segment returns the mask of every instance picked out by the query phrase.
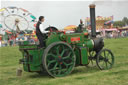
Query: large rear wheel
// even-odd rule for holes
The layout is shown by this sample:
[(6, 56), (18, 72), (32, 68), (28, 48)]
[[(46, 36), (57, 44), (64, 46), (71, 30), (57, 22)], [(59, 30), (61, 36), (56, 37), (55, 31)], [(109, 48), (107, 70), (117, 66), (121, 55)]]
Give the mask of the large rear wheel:
[(43, 55), (42, 61), (44, 68), (50, 76), (55, 77), (60, 77), (65, 76), (69, 74), (70, 74), (73, 69), (75, 65), (75, 62), (76, 58), (74, 53), (71, 47), (71, 46), (64, 42), (57, 42), (53, 43), (46, 48)]

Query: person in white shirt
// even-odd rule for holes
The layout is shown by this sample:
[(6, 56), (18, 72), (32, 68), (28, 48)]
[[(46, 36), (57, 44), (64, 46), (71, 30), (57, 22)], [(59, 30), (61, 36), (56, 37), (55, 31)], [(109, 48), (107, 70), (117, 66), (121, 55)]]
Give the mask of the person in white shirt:
[(45, 41), (44, 41), (46, 38), (46, 33), (47, 33), (49, 32), (44, 30), (46, 29), (43, 27), (44, 17), (45, 16), (41, 16), (40, 15), (39, 20), (36, 25), (36, 34), (38, 38), (40, 45), (39, 43), (39, 47), (45, 47)]

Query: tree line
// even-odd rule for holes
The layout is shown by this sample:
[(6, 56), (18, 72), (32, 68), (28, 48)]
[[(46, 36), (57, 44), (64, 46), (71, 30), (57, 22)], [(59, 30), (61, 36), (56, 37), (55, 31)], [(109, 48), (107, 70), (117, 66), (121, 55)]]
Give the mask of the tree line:
[(115, 26), (113, 27), (120, 27), (127, 26), (128, 24), (128, 18), (126, 17), (122, 18), (124, 19), (118, 21), (114, 21), (113, 25)]

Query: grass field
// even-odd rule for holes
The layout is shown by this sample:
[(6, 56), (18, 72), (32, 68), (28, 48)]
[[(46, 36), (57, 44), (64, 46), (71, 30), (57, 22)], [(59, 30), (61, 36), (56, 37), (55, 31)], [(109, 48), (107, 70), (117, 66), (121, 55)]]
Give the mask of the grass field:
[(4, 47), (0, 48), (0, 85), (128, 85), (128, 38), (122, 38), (118, 39), (106, 39), (105, 42), (105, 48), (107, 48), (111, 49), (115, 56), (115, 63), (113, 68), (109, 70), (106, 70), (102, 71), (97, 68), (98, 67), (88, 68), (84, 66), (80, 67), (76, 67), (73, 72), (69, 75), (65, 77), (59, 78), (52, 78), (46, 74), (40, 75), (36, 73), (32, 73), (24, 72), (23, 70), (23, 74), (21, 77), (17, 77), (16, 74), (16, 70), (19, 65), (18, 64), (19, 59), (22, 57), (20, 52), (18, 51), (18, 47)]

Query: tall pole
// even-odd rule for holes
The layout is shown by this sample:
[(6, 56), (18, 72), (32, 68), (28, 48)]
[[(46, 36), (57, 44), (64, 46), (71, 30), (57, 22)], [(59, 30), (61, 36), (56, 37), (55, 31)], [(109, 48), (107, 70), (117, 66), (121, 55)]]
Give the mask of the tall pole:
[(96, 37), (96, 26), (95, 13), (95, 4), (91, 4), (90, 6), (89, 4), (90, 11), (90, 15), (91, 27), (91, 35), (92, 37)]

